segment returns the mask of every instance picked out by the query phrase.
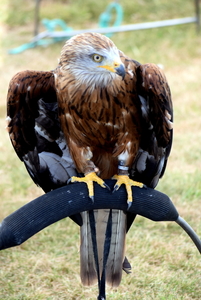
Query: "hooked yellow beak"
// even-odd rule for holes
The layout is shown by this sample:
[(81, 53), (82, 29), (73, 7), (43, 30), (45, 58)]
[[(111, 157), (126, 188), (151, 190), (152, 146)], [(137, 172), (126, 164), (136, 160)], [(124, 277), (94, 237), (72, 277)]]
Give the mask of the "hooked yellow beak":
[(123, 64), (120, 64), (120, 65), (115, 68), (114, 68), (116, 73), (120, 76), (123, 78), (121, 79), (124, 79), (126, 72), (125, 73), (125, 68)]
[(113, 65), (106, 65), (100, 66), (98, 67), (104, 68), (110, 71), (111, 72), (118, 74), (120, 76), (124, 79), (125, 75), (125, 68), (123, 64), (121, 63), (117, 63), (115, 61)]

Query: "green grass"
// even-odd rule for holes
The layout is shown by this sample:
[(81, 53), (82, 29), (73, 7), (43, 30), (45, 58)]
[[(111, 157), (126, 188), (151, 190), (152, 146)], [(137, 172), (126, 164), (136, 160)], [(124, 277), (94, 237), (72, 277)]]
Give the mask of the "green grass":
[[(93, 0), (86, 0), (83, 2), (82, 0), (63, 2), (56, 2), (52, 1), (50, 6), (50, 1), (44, 1), (44, 5), (41, 9), (41, 18), (47, 18), (54, 19), (58, 15), (69, 24), (69, 26), (76, 26), (83, 24), (96, 23), (101, 13), (105, 11), (106, 8), (111, 1), (105, 0), (96, 2), (95, 6)], [(169, 4), (166, 0), (136, 1), (134, 2), (129, 0), (125, 0), (121, 3), (124, 13), (124, 23), (128, 22), (131, 23), (154, 21), (156, 20), (156, 11), (158, 19), (167, 19), (172, 18), (183, 17), (194, 14), (194, 8), (191, 2), (188, 2), (185, 7), (180, 5), (180, 10), (174, 9), (182, 2), (179, 0), (175, 1), (173, 6), (170, 1)]]
[[(181, 0), (177, 0), (172, 3), (165, 0), (135, 1), (125, 0), (119, 4), (121, 4), (124, 12), (124, 23), (135, 23), (168, 19), (192, 16), (195, 10), (193, 1), (189, 1), (184, 4)], [(104, 0), (95, 2), (92, 0), (79, 0), (75, 1), (71, 0), (65, 1), (60, 1), (42, 0), (40, 7), (40, 18), (47, 18), (51, 19), (60, 18), (67, 22), (69, 26), (81, 26), (84, 24), (96, 23), (101, 13), (104, 12), (107, 6), (112, 1)], [(34, 11), (35, 5), (34, 1), (24, 0), (14, 0), (10, 1), (2, 0), (4, 13), (1, 14), (1, 18), (11, 27), (20, 25), (29, 24), (34, 15)]]
[[(169, 195), (176, 206), (181, 216), (185, 218), (201, 237), (200, 203), (201, 193), (201, 117), (201, 107), (200, 103), (201, 87), (200, 83), (201, 47), (201, 36), (196, 34), (195, 24), (184, 25), (164, 28), (114, 34), (112, 38), (118, 47), (129, 56), (143, 63), (152, 62), (162, 64), (171, 88), (174, 106), (174, 142), (166, 173), (158, 185), (157, 189)], [(168, 222), (154, 222), (138, 216), (134, 225), (128, 234), (126, 254), (134, 267), (131, 275), (124, 275), (121, 284), (118, 289), (108, 289), (107, 299), (112, 300), (122, 299), (129, 300), (190, 300), (194, 299), (199, 300), (201, 295), (200, 278), (201, 261), (199, 253), (189, 238), (176, 223)], [(0, 300), (30, 300), (97, 299), (97, 287), (85, 288), (81, 285), (79, 275), (79, 229), (68, 219), (64, 219), (48, 227), (18, 247), (7, 249), (0, 252)], [(5, 127), (6, 105), (6, 95), (9, 81), (14, 74), (24, 69), (50, 70), (56, 67), (61, 48), (64, 41), (45, 48), (39, 47), (28, 50), (18, 55), (8, 55), (7, 50), (27, 42), (33, 37), (33, 17), (34, 1), (13, 1), (2, 0), (0, 16), (1, 27), (0, 70), (1, 74), (0, 87), (0, 126), (1, 130), (0, 149), (0, 221), (8, 215), (29, 201), (44, 193), (33, 184), (24, 167), (17, 157), (11, 146)], [(40, 14), (41, 18), (62, 18), (72, 27), (77, 29), (82, 28), (96, 27), (98, 23), (98, 17), (104, 10), (109, 1), (95, 1), (90, 0), (74, 1), (49, 1), (42, 1)], [(124, 24), (192, 16), (194, 15), (194, 2), (178, 0), (172, 2), (167, 0), (135, 1), (126, 0), (121, 2), (124, 9)]]

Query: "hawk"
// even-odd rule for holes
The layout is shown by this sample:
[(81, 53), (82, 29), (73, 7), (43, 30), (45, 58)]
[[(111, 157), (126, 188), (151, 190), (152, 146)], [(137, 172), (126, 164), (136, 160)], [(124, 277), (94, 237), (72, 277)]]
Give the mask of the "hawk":
[[(114, 187), (115, 192), (122, 184), (126, 187), (128, 198), (128, 209), (133, 199), (131, 187), (137, 185), (140, 189), (144, 185), (154, 188), (164, 173), (172, 144), (172, 130), (173, 114), (170, 89), (163, 71), (156, 65), (150, 63), (142, 64), (130, 58), (120, 51), (110, 39), (98, 33), (85, 33), (73, 37), (67, 41), (62, 50), (58, 66), (52, 71), (23, 71), (16, 74), (12, 79), (9, 86), (7, 101), (7, 117), (9, 137), (18, 156), (24, 163), (33, 181), (47, 192), (67, 184), (69, 180), (83, 182), (88, 186), (90, 201), (94, 201), (93, 183), (95, 182), (105, 188), (109, 188), (104, 180), (112, 178), (116, 180)], [(109, 254), (106, 267), (106, 282), (112, 286), (119, 286), (122, 275), (122, 266), (125, 271), (129, 272), (130, 266), (125, 257), (125, 236), (136, 215), (118, 210), (102, 210), (93, 211), (96, 228), (96, 240), (98, 252), (98, 272), (95, 263), (93, 245), (93, 238), (91, 232), (89, 212), (84, 212), (80, 215), (72, 216), (73, 220), (81, 226), (81, 244), (80, 249), (81, 271), (81, 280), (84, 285), (90, 285), (97, 282), (97, 276), (102, 273), (104, 256), (103, 252), (108, 216), (112, 213), (112, 230)]]

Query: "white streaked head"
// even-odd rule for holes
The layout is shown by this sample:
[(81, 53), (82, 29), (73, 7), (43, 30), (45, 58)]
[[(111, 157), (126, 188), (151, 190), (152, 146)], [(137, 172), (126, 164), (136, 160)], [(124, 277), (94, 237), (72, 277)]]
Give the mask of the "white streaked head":
[(124, 77), (125, 73), (125, 68), (120, 58), (119, 51), (113, 42), (107, 37), (97, 33), (86, 33), (75, 36), (66, 42), (65, 46), (63, 48), (61, 54), (60, 65), (62, 69), (70, 73), (75, 77), (78, 84), (82, 84), (98, 86), (106, 86), (119, 76)]

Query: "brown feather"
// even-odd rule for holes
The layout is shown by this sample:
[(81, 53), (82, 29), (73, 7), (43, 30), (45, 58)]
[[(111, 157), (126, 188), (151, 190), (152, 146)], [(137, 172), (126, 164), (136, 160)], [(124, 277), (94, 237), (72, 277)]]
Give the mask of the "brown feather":
[[(106, 278), (108, 286), (116, 287), (120, 284), (122, 275), (122, 267), (125, 250), (126, 223), (126, 214), (122, 211), (116, 210), (112, 210), (112, 235), (108, 260), (106, 267)], [(89, 286), (97, 283), (97, 277), (95, 264), (93, 252), (93, 247), (92, 243), (88, 212), (82, 212), (83, 222), (83, 226), (81, 226), (81, 238), (80, 255), (81, 253), (80, 262), (80, 272), (81, 278), (83, 285)], [(106, 232), (107, 222), (109, 214), (109, 209), (100, 209), (98, 210), (94, 210), (95, 218), (96, 238), (98, 253), (98, 257), (100, 272), (100, 276), (101, 278), (103, 264), (104, 246)]]
[(20, 159), (30, 150), (34, 149), (36, 141), (34, 128), (35, 124), (33, 117), (38, 117), (38, 100), (41, 98), (45, 98), (49, 103), (57, 101), (55, 90), (54, 81), (54, 76), (52, 72), (32, 71), (26, 71), (20, 72), (15, 75), (10, 82), (8, 91), (7, 100), (8, 131), (10, 135), (11, 141)]
[[(117, 173), (118, 165), (118, 156), (127, 152), (127, 156), (125, 164), (130, 169), (130, 177), (144, 183), (153, 188), (157, 185), (159, 179), (164, 173), (172, 142), (172, 106), (170, 90), (165, 76), (160, 68), (153, 64), (140, 65), (137, 61), (131, 59), (122, 52), (118, 50), (112, 41), (106, 37), (96, 33), (87, 33), (73, 37), (67, 41), (62, 50), (58, 67), (52, 72), (26, 71), (16, 74), (10, 82), (8, 93), (8, 131), (13, 145), (20, 159), (23, 160), (33, 180), (46, 191), (65, 185), (70, 174), (78, 172), (85, 173), (89, 168), (89, 162), (100, 169), (100, 177), (104, 179), (110, 178)], [(135, 217), (114, 209), (112, 213), (113, 217), (111, 245), (107, 266), (107, 282), (113, 286), (118, 286), (121, 280), (126, 228), (126, 219), (129, 218), (129, 227)], [(88, 212), (84, 212), (81, 230), (81, 280), (86, 285), (90, 285), (97, 281), (89, 221)], [(116, 56), (125, 69), (125, 74), (124, 78), (107, 70), (100, 78), (94, 70), (90, 78), (90, 70), (81, 69), (82, 62), (99, 52)], [(95, 212), (99, 261), (100, 267), (102, 264), (103, 248), (108, 211), (104, 210)], [(47, 152), (51, 159), (45, 161), (39, 156)], [(61, 160), (67, 156), (67, 161)], [(39, 134), (35, 125), (39, 127)], [(75, 164), (72, 164), (72, 157)]]
[[(111, 86), (102, 88), (100, 87), (92, 91), (87, 90), (83, 84), (76, 90), (76, 80), (72, 76), (61, 69), (56, 69), (56, 87), (58, 92), (58, 98), (60, 109), (60, 115), (62, 127), (70, 149), (74, 149), (71, 153), (79, 170), (84, 173), (84, 169), (80, 167), (81, 158), (74, 153), (75, 149), (72, 145), (73, 140), (79, 149), (80, 156), (82, 152), (81, 149), (87, 147), (94, 148), (93, 154), (97, 149), (101, 149), (101, 156), (111, 157), (116, 157), (126, 149), (128, 142), (131, 142), (129, 164), (130, 166), (139, 148), (140, 130), (140, 106), (137, 94), (133, 93), (136, 83), (136, 78), (135, 73), (136, 65), (134, 61), (127, 62), (127, 67), (133, 70), (131, 75), (127, 70), (124, 81), (120, 81), (118, 87), (113, 90)], [(110, 178), (109, 172), (103, 177)], [(84, 98), (82, 95), (84, 92)]]
[[(150, 151), (150, 146), (155, 149), (153, 153), (159, 155), (160, 161), (162, 150), (157, 147), (166, 146), (171, 139), (169, 131), (171, 118), (167, 115), (172, 112), (165, 105), (163, 110), (163, 101), (171, 102), (167, 82), (161, 71), (155, 65), (149, 64), (142, 66), (119, 51), (120, 58), (125, 68), (125, 76), (123, 80), (119, 75), (112, 79), (108, 77), (108, 85), (100, 84), (92, 85), (93, 77), (88, 85), (82, 80), (77, 78), (73, 72), (73, 69), (77, 63), (77, 58), (90, 50), (91, 44), (97, 53), (103, 49), (109, 50), (116, 46), (105, 37), (98, 34), (86, 34), (75, 37), (66, 43), (61, 53), (60, 65), (57, 69), (55, 79), (62, 128), (72, 156), (79, 172), (85, 173), (89, 170), (87, 159), (91, 159), (100, 171), (99, 176), (104, 179), (110, 178), (117, 173), (118, 165), (118, 156), (127, 151), (126, 166), (131, 167), (141, 147), (145, 146), (144, 151)], [(109, 257), (107, 271), (107, 282), (113, 286), (118, 286), (121, 280), (122, 265), (124, 252), (124, 246), (121, 241), (125, 241), (125, 221), (122, 217), (123, 213), (118, 212), (120, 219), (116, 224), (112, 234), (111, 251), (115, 250)], [(91, 252), (92, 243), (89, 239), (89, 223), (82, 225), (81, 252), (81, 277), (84, 284), (91, 284), (95, 281), (94, 261), (89, 257), (85, 266), (85, 260)], [(101, 265), (105, 228), (101, 225), (105, 224), (104, 218), (108, 219), (108, 213), (97, 212), (97, 237), (101, 240), (98, 244), (99, 258), (99, 264)], [(148, 113), (147, 119), (143, 120), (142, 109), (147, 109)], [(146, 108), (143, 107), (138, 94), (145, 98)], [(145, 161), (140, 164), (142, 169), (146, 170)], [(151, 132), (148, 124), (154, 128)], [(158, 143), (153, 143), (155, 136)], [(151, 104), (147, 102), (150, 97)], [(150, 104), (151, 111), (147, 108)], [(116, 245), (114, 250), (112, 244)]]

